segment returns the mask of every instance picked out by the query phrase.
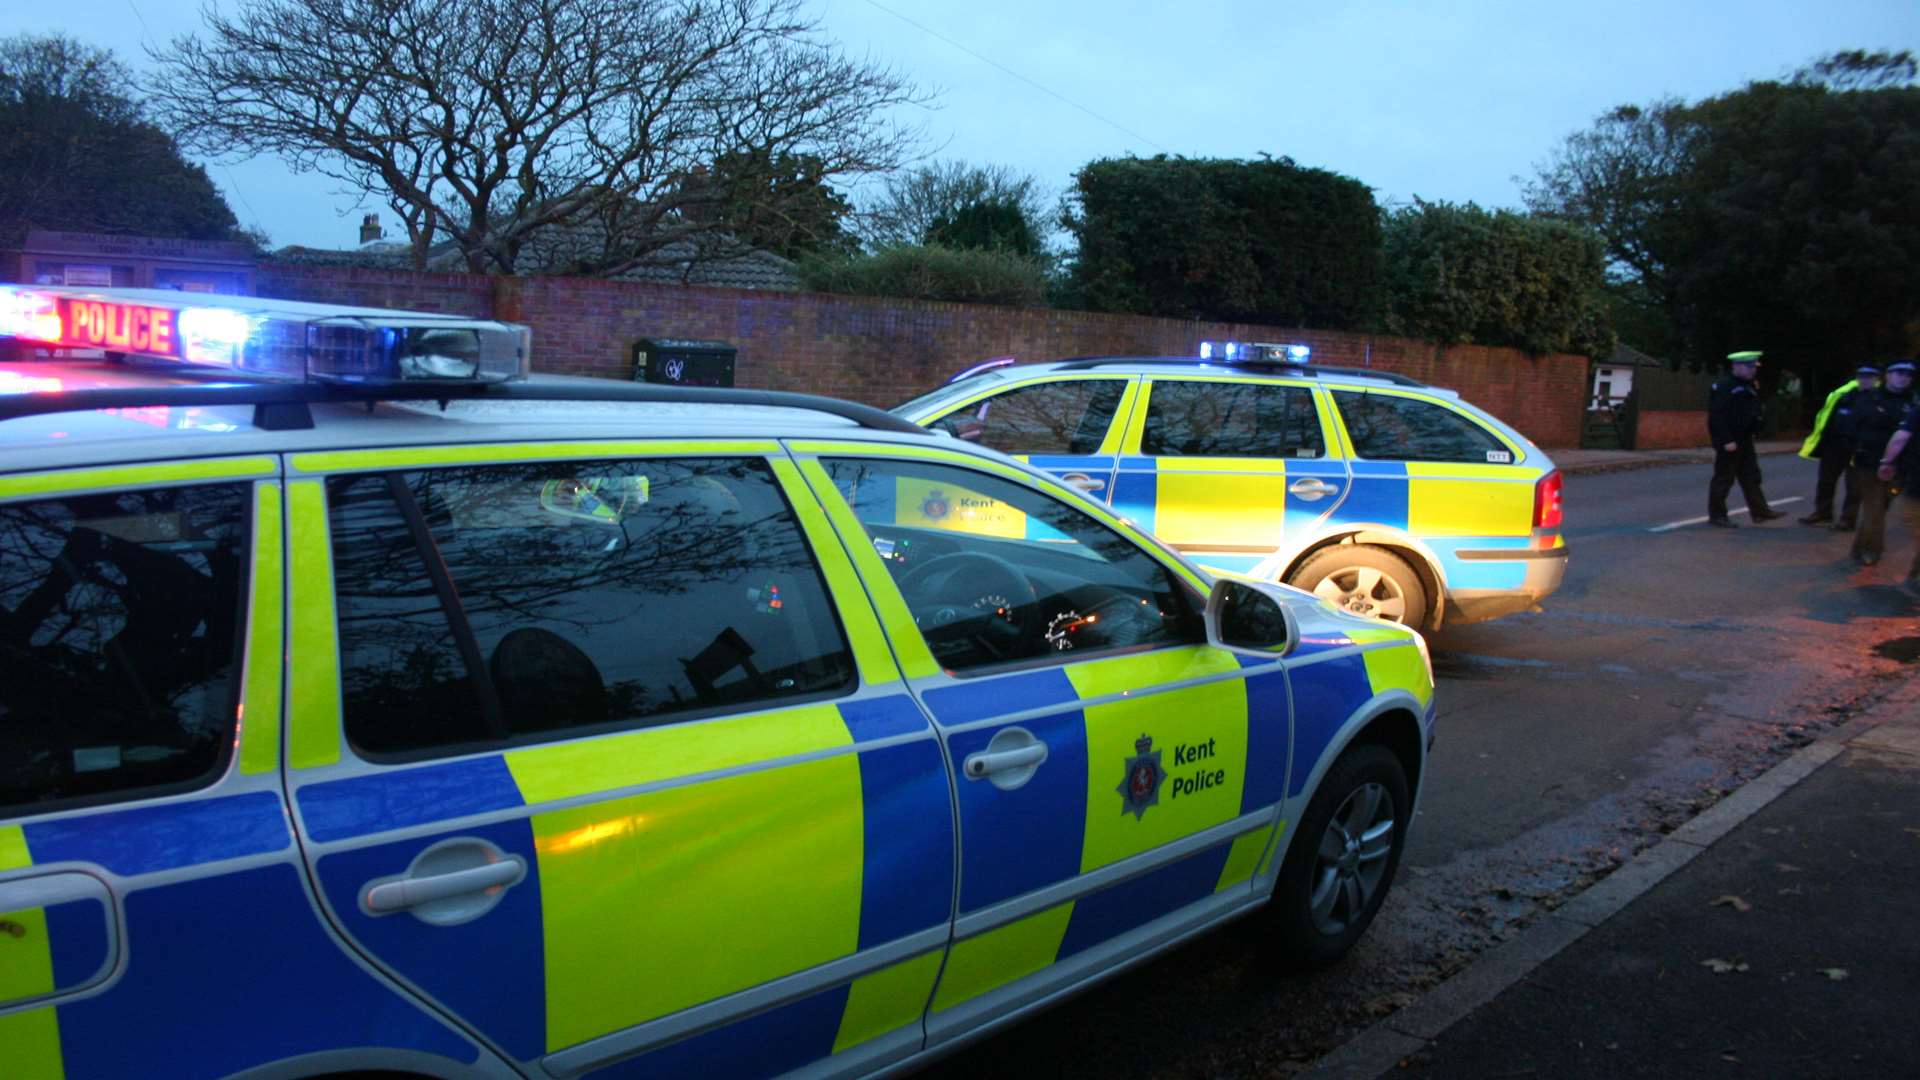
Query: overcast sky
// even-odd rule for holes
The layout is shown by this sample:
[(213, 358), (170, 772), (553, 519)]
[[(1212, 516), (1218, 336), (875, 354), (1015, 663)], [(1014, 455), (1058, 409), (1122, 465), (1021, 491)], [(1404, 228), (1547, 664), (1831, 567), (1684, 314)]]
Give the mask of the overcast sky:
[[(1349, 175), (1371, 186), (1381, 202), (1419, 198), (1518, 206), (1518, 183), (1563, 138), (1614, 105), (1676, 95), (1693, 101), (1759, 78), (1780, 77), (1822, 53), (1848, 48), (1920, 50), (1920, 0), (1675, 0), (1412, 2), (1067, 0), (811, 0), (825, 30), (852, 51), (887, 63), (940, 93), (937, 108), (922, 115), (931, 153), (1030, 172), (1057, 193), (1080, 165), (1103, 156), (1170, 154), (1248, 158), (1264, 152)], [(355, 198), (324, 177), (293, 175), (275, 159), (210, 164), (211, 174), (243, 222), (265, 228), (275, 244), (351, 247), (358, 237)], [(200, 0), (12, 0), (0, 12), (0, 36), (59, 31), (114, 50), (138, 68), (148, 65), (140, 47), (199, 29)]]

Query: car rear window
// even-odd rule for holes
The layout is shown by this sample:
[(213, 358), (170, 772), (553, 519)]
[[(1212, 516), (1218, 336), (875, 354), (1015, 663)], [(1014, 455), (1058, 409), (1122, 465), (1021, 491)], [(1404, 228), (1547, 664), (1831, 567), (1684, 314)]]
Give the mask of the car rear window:
[(1508, 446), (1480, 424), (1447, 407), (1405, 396), (1354, 391), (1334, 391), (1333, 397), (1358, 457), (1375, 460), (1474, 463), (1511, 463), (1515, 458)]

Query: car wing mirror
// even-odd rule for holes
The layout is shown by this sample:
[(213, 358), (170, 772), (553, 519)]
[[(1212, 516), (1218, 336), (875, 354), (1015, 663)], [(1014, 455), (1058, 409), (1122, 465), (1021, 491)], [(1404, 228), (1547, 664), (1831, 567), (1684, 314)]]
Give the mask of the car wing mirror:
[(1275, 659), (1292, 654), (1299, 641), (1298, 623), (1280, 588), (1267, 583), (1223, 579), (1216, 581), (1208, 597), (1204, 619), (1210, 645), (1243, 654)]

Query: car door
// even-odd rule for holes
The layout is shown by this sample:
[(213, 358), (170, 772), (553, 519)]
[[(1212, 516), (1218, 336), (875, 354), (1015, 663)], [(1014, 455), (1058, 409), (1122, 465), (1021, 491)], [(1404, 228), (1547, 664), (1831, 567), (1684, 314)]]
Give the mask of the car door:
[(1054, 474), (1100, 502), (1110, 502), (1119, 438), (1129, 415), (1139, 381), (1132, 377), (1066, 373), (970, 399), (929, 422), (927, 426), (1017, 457)]
[[(1544, 471), (1526, 460), (1525, 449), (1445, 402), (1402, 390), (1331, 388), (1330, 393), (1341, 422), (1342, 436), (1352, 455), (1352, 492), (1336, 513), (1339, 523), (1378, 525), (1408, 533), (1436, 557), (1451, 598), (1510, 593), (1524, 586), (1530, 563), (1523, 557), (1534, 543), (1534, 490)], [(1513, 559), (1498, 558), (1503, 549), (1513, 553)]]
[[(892, 450), (861, 443), (795, 442), (802, 469), (829, 510), (877, 604), (912, 691), (934, 718), (957, 773), (961, 847), (956, 939), (933, 999), (928, 1038), (936, 1044), (1111, 967), (1172, 936), (1256, 902), (1252, 883), (1270, 849), (1289, 748), (1289, 706), (1283, 664), (1248, 665), (1206, 644), (1199, 616), (1205, 579), (1156, 553), (1149, 541), (1125, 524), (1037, 486), (1029, 473), (971, 455), (920, 447)], [(1019, 528), (989, 535), (900, 507), (902, 490), (934, 490), (945, 505), (986, 504)]]
[(1146, 380), (1124, 439), (1112, 506), (1200, 564), (1216, 571), (1245, 574), (1271, 562), (1292, 536), (1308, 534), (1346, 497), (1347, 463), (1329, 448), (1338, 445), (1327, 437), (1325, 406), (1309, 382), (1225, 377), (1153, 377)]
[(0, 1073), (27, 1078), (219, 1076), (299, 1057), (313, 1068), (407, 1064), (433, 1073), (486, 1064), (477, 1046), (342, 951), (317, 914), (286, 818), (280, 776), (283, 616), (282, 490), (276, 458), (259, 456), (0, 476), (0, 982)]
[(935, 733), (906, 690), (838, 540), (774, 442), (722, 440), (514, 445), (296, 455), (290, 481), (294, 623), (290, 771), (295, 820), (330, 917), (356, 948), (512, 1059), (553, 1074), (778, 1073), (833, 1057), (851, 1068), (880, 1068), (923, 1045), (922, 1014), (949, 937), (954, 849), (950, 782)]

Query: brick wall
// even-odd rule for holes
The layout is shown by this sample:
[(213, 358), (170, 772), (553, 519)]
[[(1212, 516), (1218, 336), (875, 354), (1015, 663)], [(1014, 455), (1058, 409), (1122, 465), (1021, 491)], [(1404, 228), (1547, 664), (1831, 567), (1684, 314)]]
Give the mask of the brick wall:
[(1642, 450), (1693, 448), (1710, 446), (1706, 409), (1691, 410), (1649, 410), (1640, 412), (1637, 418), (1635, 448)]
[(1512, 349), (1454, 346), (1363, 334), (1089, 313), (815, 294), (658, 285), (584, 278), (492, 277), (360, 269), (268, 266), (260, 269), (261, 296), (488, 315), (532, 328), (536, 371), (631, 379), (633, 343), (651, 337), (718, 339), (738, 347), (737, 382), (745, 387), (808, 391), (889, 407), (937, 385), (956, 371), (987, 357), (1010, 354), (1029, 360), (1104, 354), (1192, 355), (1201, 339), (1305, 341), (1321, 363), (1382, 367), (1456, 390), (1546, 447), (1578, 446), (1587, 386), (1588, 360), (1564, 355), (1532, 357)]

